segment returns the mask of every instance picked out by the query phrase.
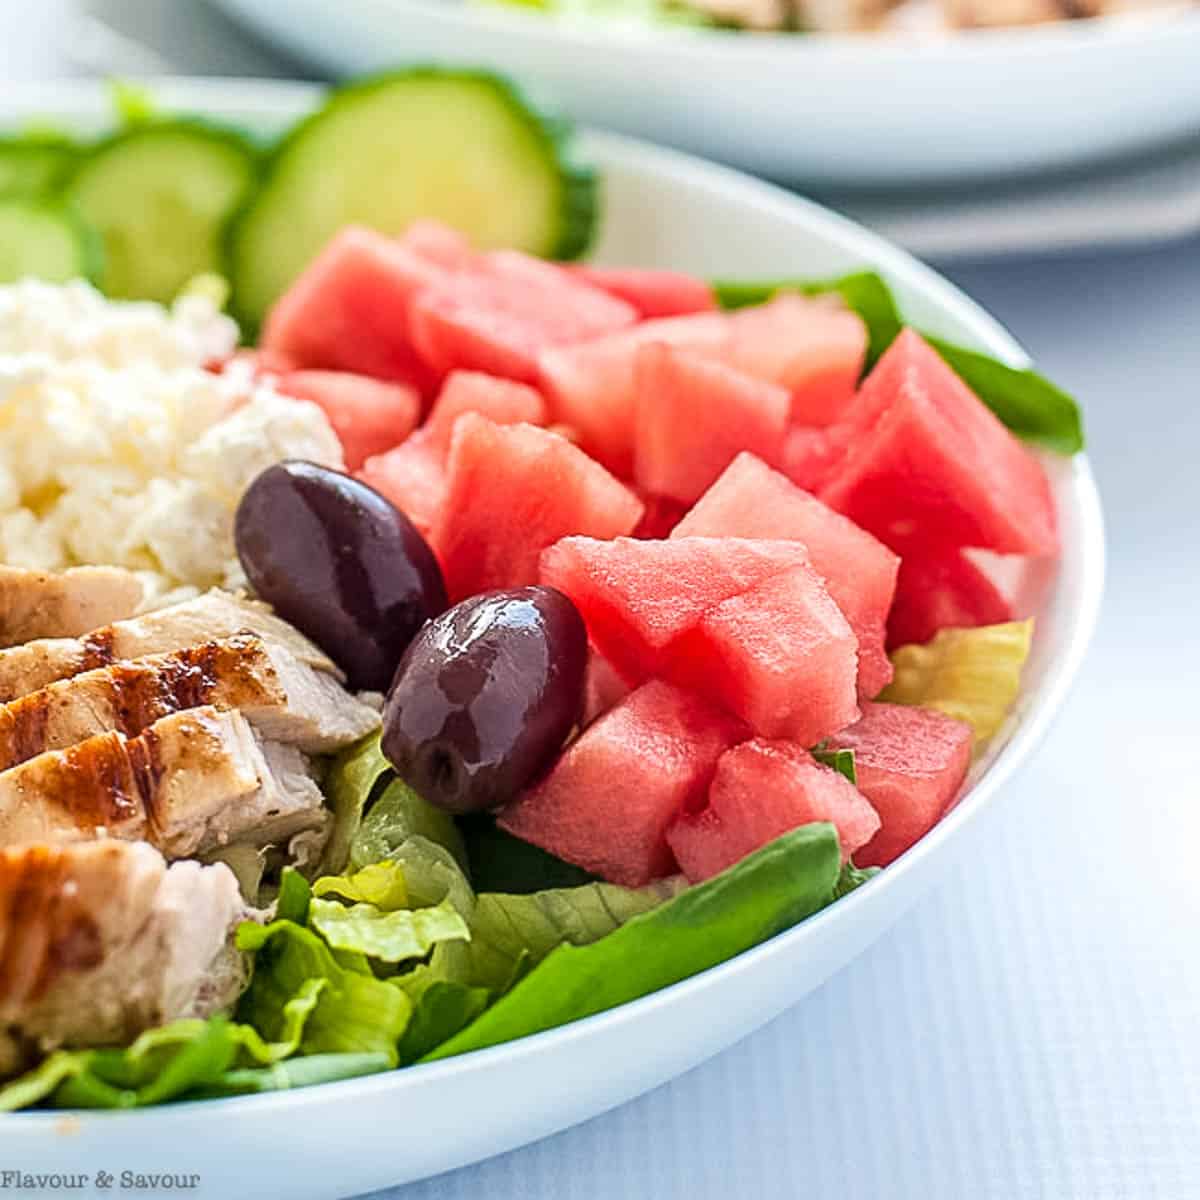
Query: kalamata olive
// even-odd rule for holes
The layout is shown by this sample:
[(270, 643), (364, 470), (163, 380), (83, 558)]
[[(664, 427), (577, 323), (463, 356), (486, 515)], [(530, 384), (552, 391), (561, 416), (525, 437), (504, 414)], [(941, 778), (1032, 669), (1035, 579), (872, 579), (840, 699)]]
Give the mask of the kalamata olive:
[(347, 673), (349, 685), (356, 690), (386, 691), (405, 648), (426, 620), (445, 610), (447, 599), (440, 568), (430, 548), (406, 516), (372, 488), (342, 473), (309, 462), (287, 461), (268, 467), (253, 481), (241, 499), (234, 522), (237, 553), (254, 592), (317, 644)]
[(384, 711), (383, 752), (399, 773), (428, 802), (454, 813), (482, 811), (508, 802), (548, 766), (581, 716), (587, 655), (586, 627), (572, 602), (562, 593), (546, 586), (484, 593), (459, 603), (425, 626), (412, 641), (399, 666)]

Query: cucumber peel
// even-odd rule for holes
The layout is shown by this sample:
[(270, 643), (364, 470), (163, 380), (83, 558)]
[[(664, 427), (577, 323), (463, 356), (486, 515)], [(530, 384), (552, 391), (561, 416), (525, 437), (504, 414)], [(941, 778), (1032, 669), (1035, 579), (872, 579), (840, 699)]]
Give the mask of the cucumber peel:
[(11, 283), (27, 277), (34, 277), (48, 282), (59, 283), (79, 278), (95, 281), (101, 274), (103, 258), (99, 238), (69, 205), (54, 198), (0, 197), (0, 283)]
[(287, 133), (268, 159), (261, 185), (231, 222), (226, 243), (227, 272), (233, 284), (233, 310), (246, 327), (255, 328), (271, 305), (338, 229), (353, 222), (398, 235), (416, 218), (437, 218), (462, 231), (478, 249), (508, 247), (545, 257), (569, 258), (581, 254), (590, 242), (598, 210), (595, 172), (572, 159), (568, 128), (539, 114), (512, 84), (490, 72), (419, 67), (372, 77), (332, 91), (323, 106)]
[(65, 195), (103, 240), (106, 258), (101, 283), (106, 294), (114, 298), (149, 299), (169, 303), (185, 283), (197, 275), (221, 270), (221, 233), (230, 214), (238, 207), (258, 174), (258, 151), (240, 132), (203, 121), (183, 118), (156, 120), (130, 126), (104, 139), (85, 153), (66, 182)]
[(80, 153), (80, 147), (69, 139), (56, 136), (27, 135), (15, 137), (0, 137), (0, 196), (32, 197), (50, 193), (59, 186)]

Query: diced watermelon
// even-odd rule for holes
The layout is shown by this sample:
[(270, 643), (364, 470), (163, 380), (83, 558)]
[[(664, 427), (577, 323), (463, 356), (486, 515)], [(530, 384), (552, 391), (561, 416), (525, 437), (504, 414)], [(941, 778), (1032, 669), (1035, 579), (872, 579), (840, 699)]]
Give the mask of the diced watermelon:
[(840, 459), (842, 452), (840, 437), (843, 426), (820, 427), (795, 425), (788, 430), (783, 441), (779, 464), (781, 471), (798, 486), (810, 492), (816, 492), (830, 472)]
[(855, 856), (859, 866), (883, 866), (894, 860), (936, 824), (958, 793), (969, 767), (972, 737), (970, 726), (934, 710), (883, 703), (864, 704), (862, 720), (831, 739), (831, 745), (854, 750), (858, 787), (878, 812), (882, 825), (875, 837)]
[(684, 874), (694, 883), (712, 877), (787, 831), (815, 821), (830, 821), (837, 829), (844, 862), (878, 832), (881, 821), (868, 800), (841, 774), (815, 761), (804, 748), (792, 742), (755, 739), (728, 750), (719, 761), (709, 790), (707, 806), (698, 811), (682, 810), (668, 829), (667, 840)]
[(1037, 459), (1004, 427), (917, 332), (908, 329), (897, 338), (868, 377), (845, 418), (845, 452), (818, 491), (819, 497), (895, 548), (913, 540), (988, 549), (1001, 553), (1052, 555), (1058, 550), (1055, 509), (1046, 474)]
[(501, 425), (521, 423), (543, 425), (547, 417), (545, 401), (537, 390), (527, 385), (478, 372), (457, 370), (447, 376), (430, 412), (423, 431), (432, 443), (448, 452), (455, 422), (463, 412), (476, 412)]
[(867, 347), (867, 331), (862, 319), (831, 297), (810, 297), (784, 292), (765, 304), (741, 309), (732, 314), (731, 365), (756, 377), (779, 384), (792, 394), (791, 420), (810, 425), (827, 425), (838, 419), (852, 399), (864, 364)]
[[(711, 608), (667, 650), (661, 670), (662, 677), (694, 690), (738, 716), (762, 736), (792, 740), (809, 747), (857, 719), (857, 653), (854, 633), (829, 595), (820, 576), (806, 563), (777, 574)], [(800, 546), (793, 542), (759, 543), (761, 545)], [(677, 544), (684, 545), (695, 539), (682, 539)]]
[(650, 269), (601, 267), (589, 265), (575, 265), (569, 269), (590, 284), (618, 297), (632, 305), (643, 319), (683, 315), (714, 310), (717, 306), (712, 287), (704, 280), (675, 271)]
[(612, 708), (629, 694), (631, 689), (608, 660), (592, 647), (590, 651), (585, 677), (585, 696), (581, 724), (585, 727)]
[(409, 338), (408, 307), (417, 291), (448, 274), (444, 268), (401, 243), (364, 227), (350, 226), (337, 233), (269, 312), (260, 337), (260, 349), (268, 355), (281, 355), (298, 366), (348, 371), (408, 383), (426, 391), (433, 382), (429, 372), (414, 351)]
[(634, 478), (641, 488), (689, 504), (701, 496), (742, 449), (763, 457), (774, 455), (787, 426), (790, 394), (779, 386), (746, 375), (722, 364), (659, 343), (641, 347), (636, 364), (637, 399)]
[(730, 537), (795, 539), (805, 544), (812, 566), (824, 579), (830, 595), (845, 616), (858, 641), (858, 693), (863, 698), (875, 697), (892, 678), (892, 668), (885, 651), (885, 627), (895, 591), (899, 558), (878, 540), (798, 487), (751, 454), (743, 453), (733, 462), (673, 531), (672, 537)]
[(433, 531), (433, 544), (441, 559), (450, 598), (456, 600), (493, 588), (536, 583), (541, 551), (573, 533), (606, 540), (630, 533), (642, 517), (642, 505), (635, 495), (577, 447), (547, 430), (531, 425), (501, 426), (476, 413), (464, 413), (456, 422), (446, 469), (446, 494)]
[(477, 370), (525, 382), (537, 381), (537, 356), (546, 349), (598, 337), (632, 325), (638, 315), (629, 304), (581, 281), (562, 268), (511, 250), (482, 256), (477, 267), (441, 277), (419, 292), (412, 302), (410, 313), (413, 344), (427, 365), (438, 375), (457, 368)]
[(381, 493), (406, 515), (427, 539), (430, 535), (445, 494), (446, 480), (443, 451), (430, 443), (423, 430), (419, 430), (402, 444), (387, 452), (368, 459), (357, 473), (357, 477)]
[(422, 401), (415, 390), (403, 384), (388, 382), (346, 372), (311, 369), (289, 372), (278, 379), (278, 391), (314, 403), (323, 410), (340, 439), (347, 468), (355, 471), (370, 457), (394, 447), (408, 437), (418, 423)]
[(540, 580), (568, 594), (582, 613), (594, 644), (629, 682), (638, 683), (660, 670), (665, 652), (674, 641), (696, 625), (709, 609), (759, 582), (807, 560), (807, 552), (796, 542), (695, 538), (660, 541), (620, 538), (609, 542), (572, 536), (551, 547), (542, 555)]
[(678, 811), (705, 791), (720, 755), (747, 734), (737, 722), (698, 698), (654, 680), (634, 692), (588, 728), (565, 751), (547, 777), (500, 814), (498, 822), (503, 829), (612, 882), (627, 886), (640, 886), (675, 872), (676, 865), (666, 840), (666, 829)]
[(423, 219), (411, 222), (400, 239), (400, 243), (426, 260), (450, 270), (460, 270), (473, 266), (477, 258), (467, 238), (456, 230), (438, 221)]
[(650, 320), (624, 331), (576, 345), (548, 350), (539, 357), (539, 377), (555, 417), (579, 429), (584, 449), (624, 479), (632, 474), (636, 404), (635, 361), (641, 346), (657, 342), (696, 350), (706, 346), (718, 351), (729, 338), (728, 316), (721, 313), (703, 313), (690, 316)]
[(928, 642), (942, 627), (970, 627), (1006, 623), (1015, 617), (1006, 597), (987, 575), (961, 551), (951, 548), (915, 548), (902, 555), (894, 602), (887, 626), (889, 647)]

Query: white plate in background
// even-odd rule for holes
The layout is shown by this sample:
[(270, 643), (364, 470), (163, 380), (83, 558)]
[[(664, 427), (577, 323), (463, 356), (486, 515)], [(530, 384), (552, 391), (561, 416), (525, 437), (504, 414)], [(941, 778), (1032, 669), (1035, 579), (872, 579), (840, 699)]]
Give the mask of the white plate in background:
[(535, 12), (458, 0), (218, 0), (218, 5), (282, 48), (339, 76), (424, 61), (484, 66), (507, 72), (548, 95), (579, 121), (676, 146), (788, 184), (852, 185), (892, 184), (1019, 174), (1126, 153), (1200, 131), (1200, 10), (940, 35), (836, 35), (748, 34), (700, 29), (628, 29), (601, 23), (562, 23)]
[[(979, 845), (985, 811), (1044, 735), (1077, 671), (1098, 617), (1104, 555), (1099, 502), (1087, 461), (1081, 457), (1050, 464), (1064, 555), (1038, 615), (1038, 633), (1023, 683), (1019, 723), (973, 770), (971, 790), (937, 828), (868, 886), (751, 952), (659, 993), (563, 1028), (463, 1057), (363, 1079), (296, 1091), (119, 1113), (30, 1113), (0, 1116), (0, 1163), (8, 1170), (90, 1172), (113, 1163), (149, 1173), (199, 1174), (200, 1186), (188, 1194), (218, 1200), (317, 1200), (366, 1192), (452, 1168), (530, 1141), (599, 1113), (681, 1073), (760, 1026), (817, 986), (884, 932), (947, 866), (963, 861)], [(939, 276), (866, 231), (812, 204), (731, 171), (611, 135), (588, 135), (586, 148), (606, 172), (605, 224), (598, 258), (728, 276), (829, 275), (867, 265), (883, 272), (914, 322), (1018, 364), (1025, 356), (1004, 329)], [(154, 93), (163, 105), (274, 132), (313, 103), (312, 87), (233, 80), (155, 82)], [(0, 102), (0, 125), (45, 115), (81, 132), (95, 131), (108, 119), (108, 94), (99, 84), (11, 85)]]

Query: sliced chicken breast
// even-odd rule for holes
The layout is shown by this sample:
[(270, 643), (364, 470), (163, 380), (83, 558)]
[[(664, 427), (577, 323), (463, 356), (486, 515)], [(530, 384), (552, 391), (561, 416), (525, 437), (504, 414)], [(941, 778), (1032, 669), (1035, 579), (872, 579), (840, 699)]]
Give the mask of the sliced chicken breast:
[(144, 599), (144, 586), (134, 573), (115, 567), (81, 567), (53, 573), (0, 565), (0, 647), (11, 647), (34, 639), (78, 637), (101, 626), (126, 619), (137, 612)]
[(281, 646), (271, 646), (259, 636), (247, 633), (166, 654), (146, 657), (78, 674), (0, 706), (0, 772), (49, 750), (63, 749), (101, 733), (118, 732), (134, 738), (166, 715), (207, 704), (222, 709), (240, 709), (261, 734), (313, 754), (330, 753), (356, 741), (380, 727), (379, 713), (348, 694), (333, 676), (306, 666)]
[(102, 733), (63, 750), (49, 751), (0, 773), (0, 845), (33, 842), (59, 843), (104, 836), (150, 842), (171, 859), (198, 854), (239, 840), (260, 846), (285, 841), (301, 831), (325, 829), (330, 819), (305, 757), (294, 747), (260, 742), (243, 715), (206, 706), (167, 716), (133, 739), (118, 732)]
[(246, 981), (246, 963), (231, 941), (234, 928), (248, 913), (229, 868), (188, 862), (167, 866), (161, 854), (146, 844), (106, 840), (62, 846), (30, 845), (0, 849), (0, 1037), (12, 1046), (30, 1042), (43, 1051), (59, 1045), (95, 1046), (125, 1043), (146, 1029), (182, 1017), (204, 1017), (232, 1006)]
[(226, 638), (242, 632), (255, 633), (272, 646), (282, 648), (307, 667), (343, 678), (333, 662), (316, 646), (262, 604), (215, 589), (196, 599), (97, 628), (81, 638), (36, 640), (0, 651), (0, 703), (8, 702), (60, 680), (126, 660), (173, 652), (215, 639)]

